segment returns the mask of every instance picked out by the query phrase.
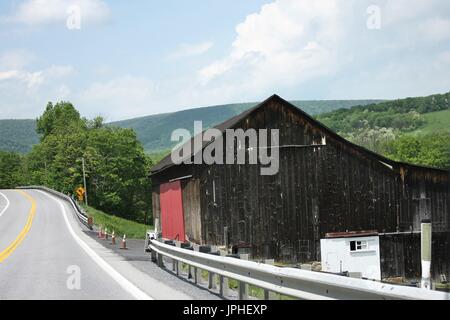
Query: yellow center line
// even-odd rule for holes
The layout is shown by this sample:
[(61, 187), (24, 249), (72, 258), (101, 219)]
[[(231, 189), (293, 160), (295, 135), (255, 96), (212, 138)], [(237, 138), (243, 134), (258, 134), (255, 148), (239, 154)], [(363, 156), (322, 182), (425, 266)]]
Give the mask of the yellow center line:
[(19, 190), (16, 191), (20, 193), (30, 201), (32, 205), (28, 215), (27, 222), (25, 226), (14, 241), (3, 251), (0, 254), (0, 263), (1, 263), (6, 259), (17, 249), (28, 233), (30, 229), (35, 215), (36, 209), (36, 203), (34, 199), (29, 195), (26, 192)]

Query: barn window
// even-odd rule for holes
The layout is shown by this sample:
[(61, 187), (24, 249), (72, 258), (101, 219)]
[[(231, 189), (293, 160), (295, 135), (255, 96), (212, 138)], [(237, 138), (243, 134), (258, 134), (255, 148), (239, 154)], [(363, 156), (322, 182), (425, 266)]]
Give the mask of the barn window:
[(350, 244), (350, 251), (352, 252), (363, 251), (367, 251), (368, 249), (368, 241), (364, 240), (360, 240), (362, 241), (351, 241)]

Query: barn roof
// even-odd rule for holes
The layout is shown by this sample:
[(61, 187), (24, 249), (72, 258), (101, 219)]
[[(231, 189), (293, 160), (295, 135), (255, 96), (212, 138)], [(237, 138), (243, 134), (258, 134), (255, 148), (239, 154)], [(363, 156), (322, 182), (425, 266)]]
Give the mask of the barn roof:
[[(448, 170), (425, 166), (421, 166), (392, 160), (363, 147), (355, 144), (347, 140), (294, 105), (278, 96), (279, 95), (273, 95), (254, 107), (247, 110), (238, 115), (237, 115), (214, 127), (224, 133), (226, 129), (232, 129), (249, 116), (256, 111), (266, 106), (271, 102), (275, 101), (280, 103), (287, 107), (292, 109), (306, 119), (313, 125), (320, 128), (323, 132), (344, 144), (363, 153), (370, 157), (374, 158), (383, 163), (392, 166), (400, 166), (450, 173)], [(172, 161), (170, 153), (151, 169), (151, 175), (157, 174), (175, 165)], [(203, 149), (212, 142), (203, 142), (202, 150)], [(186, 144), (193, 143), (193, 137)], [(190, 156), (194, 156), (193, 152)]]

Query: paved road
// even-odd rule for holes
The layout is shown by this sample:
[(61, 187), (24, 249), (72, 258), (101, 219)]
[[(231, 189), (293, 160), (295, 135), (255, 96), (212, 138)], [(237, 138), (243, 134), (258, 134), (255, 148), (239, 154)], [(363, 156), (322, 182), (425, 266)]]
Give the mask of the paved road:
[(191, 299), (193, 298), (172, 288), (134, 267), (118, 255), (102, 246), (85, 234), (82, 227), (67, 204), (51, 195), (35, 190), (18, 191), (14, 190), (0, 190), (0, 299), (143, 299)]

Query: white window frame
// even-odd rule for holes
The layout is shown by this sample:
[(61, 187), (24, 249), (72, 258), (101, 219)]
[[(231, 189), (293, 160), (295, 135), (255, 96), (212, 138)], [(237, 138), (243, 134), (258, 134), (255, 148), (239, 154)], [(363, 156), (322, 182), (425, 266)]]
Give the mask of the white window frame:
[[(367, 240), (351, 240), (350, 243), (350, 252), (364, 252), (369, 251), (369, 241)], [(352, 250), (352, 242), (356, 243), (355, 244), (355, 248), (356, 249)]]

